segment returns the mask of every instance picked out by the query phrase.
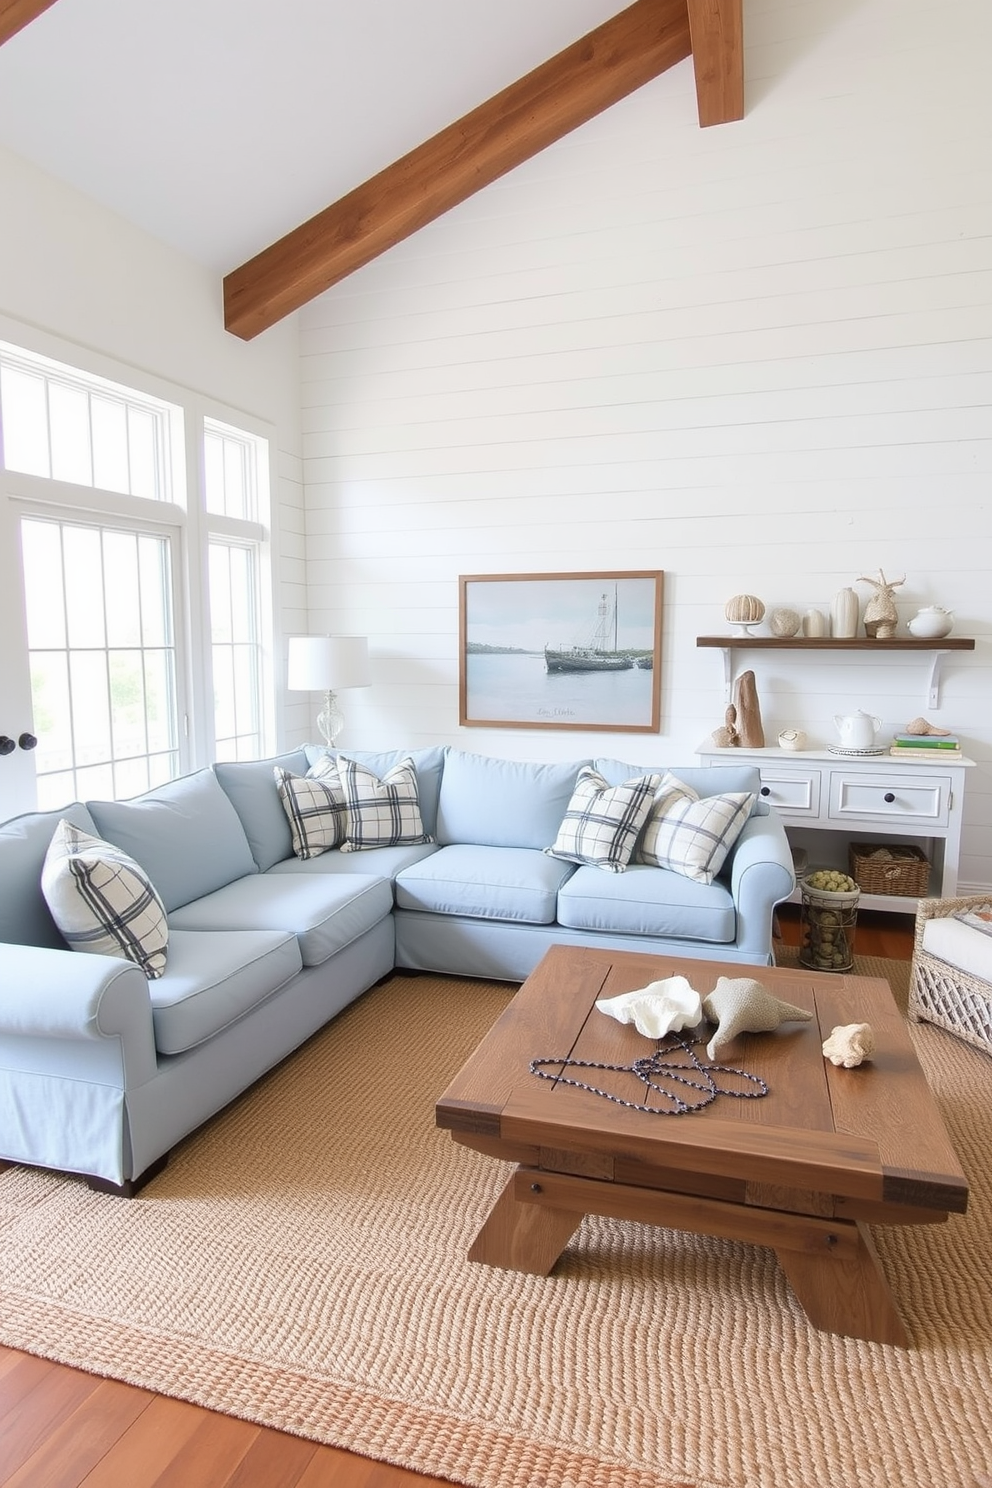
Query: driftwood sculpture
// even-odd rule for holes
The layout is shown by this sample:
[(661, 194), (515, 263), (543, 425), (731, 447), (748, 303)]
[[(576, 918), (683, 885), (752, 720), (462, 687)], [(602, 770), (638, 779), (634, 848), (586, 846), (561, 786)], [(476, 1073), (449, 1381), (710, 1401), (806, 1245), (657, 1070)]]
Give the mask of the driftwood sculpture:
[(878, 580), (862, 576), (856, 582), (863, 582), (872, 586), (875, 592), (868, 601), (863, 616), (865, 632), (868, 637), (876, 639), (887, 639), (895, 637), (898, 619), (898, 614), (894, 599), (894, 591), (905, 582), (905, 575), (899, 580), (887, 581), (881, 568)]
[(754, 672), (749, 670), (741, 674), (737, 683), (737, 695), (736, 699), (737, 723), (741, 745), (746, 748), (763, 748), (765, 742), (756, 687)]
[(725, 724), (714, 731), (712, 735), (713, 741), (717, 748), (736, 747), (742, 742), (736, 725), (737, 717), (736, 709), (732, 703), (725, 710)]

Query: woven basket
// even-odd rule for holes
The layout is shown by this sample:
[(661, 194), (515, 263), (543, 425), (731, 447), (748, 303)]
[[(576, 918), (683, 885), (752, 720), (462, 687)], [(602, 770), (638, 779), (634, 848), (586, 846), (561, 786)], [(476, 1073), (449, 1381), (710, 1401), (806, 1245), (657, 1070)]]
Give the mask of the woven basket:
[(864, 893), (921, 897), (928, 894), (931, 864), (922, 850), (914, 846), (892, 846), (888, 844), (852, 843), (849, 848), (849, 871)]

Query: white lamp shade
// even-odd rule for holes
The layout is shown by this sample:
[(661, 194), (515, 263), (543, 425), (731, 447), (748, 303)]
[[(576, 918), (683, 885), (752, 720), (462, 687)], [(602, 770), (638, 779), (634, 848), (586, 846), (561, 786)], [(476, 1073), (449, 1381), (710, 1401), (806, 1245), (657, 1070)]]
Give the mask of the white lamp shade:
[(312, 691), (331, 691), (368, 686), (371, 682), (367, 638), (356, 636), (301, 636), (289, 638), (287, 685), (290, 690)]

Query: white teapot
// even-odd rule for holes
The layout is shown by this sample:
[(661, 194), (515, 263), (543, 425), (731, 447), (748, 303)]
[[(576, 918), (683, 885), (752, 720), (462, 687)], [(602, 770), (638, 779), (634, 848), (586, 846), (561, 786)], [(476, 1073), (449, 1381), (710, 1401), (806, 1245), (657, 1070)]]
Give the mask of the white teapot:
[(838, 730), (842, 746), (849, 749), (866, 750), (874, 747), (876, 731), (882, 727), (880, 719), (860, 711), (844, 716), (835, 715), (834, 722)]
[(953, 627), (953, 613), (938, 605), (922, 607), (908, 623), (908, 628), (912, 635), (919, 638), (939, 638), (948, 634)]

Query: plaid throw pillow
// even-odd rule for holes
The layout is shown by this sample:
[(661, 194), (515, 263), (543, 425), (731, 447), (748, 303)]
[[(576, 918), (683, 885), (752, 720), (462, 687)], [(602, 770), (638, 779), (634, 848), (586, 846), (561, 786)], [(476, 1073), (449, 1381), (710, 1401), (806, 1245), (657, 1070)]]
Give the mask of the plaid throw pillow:
[(73, 950), (126, 958), (138, 965), (149, 979), (158, 979), (166, 969), (168, 929), (164, 904), (143, 869), (122, 850), (85, 832), (64, 819), (59, 822), (46, 855), (41, 878), (42, 891), (60, 933)]
[(657, 774), (647, 774), (611, 787), (603, 776), (592, 767), (585, 766), (579, 771), (575, 788), (553, 846), (544, 850), (550, 855), (582, 864), (589, 864), (615, 873), (624, 871), (631, 859), (638, 836), (651, 808), (661, 777)]
[(278, 794), (289, 823), (294, 854), (302, 860), (310, 859), (340, 845), (344, 839), (346, 810), (337, 769), (332, 760), (323, 759), (303, 776), (295, 775), (278, 766), (273, 766)]
[(345, 838), (341, 846), (342, 853), (384, 846), (426, 843), (435, 840), (424, 832), (420, 808), (417, 775), (412, 759), (407, 757), (380, 778), (364, 765), (339, 754), (337, 762), (346, 809)]
[(734, 792), (700, 798), (697, 793), (670, 773), (666, 773), (657, 792), (638, 850), (638, 862), (669, 869), (691, 880), (705, 884), (711, 884), (748, 819), (755, 801), (754, 793)]

